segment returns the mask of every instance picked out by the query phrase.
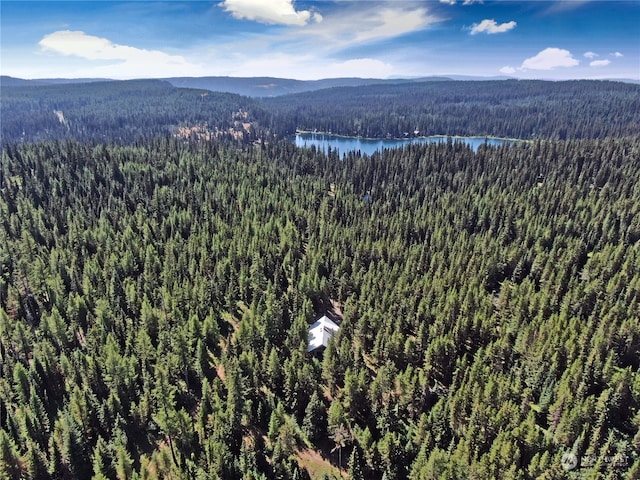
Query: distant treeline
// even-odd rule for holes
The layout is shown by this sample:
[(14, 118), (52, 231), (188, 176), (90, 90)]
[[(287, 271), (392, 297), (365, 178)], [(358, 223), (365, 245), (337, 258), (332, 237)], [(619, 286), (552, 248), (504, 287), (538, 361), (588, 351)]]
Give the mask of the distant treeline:
[(265, 126), (291, 133), (296, 128), (372, 138), (443, 134), (468, 136), (479, 135), (527, 139), (536, 138), (548, 138), (561, 139), (635, 135), (640, 133), (640, 85), (603, 81), (569, 81), (561, 82), (508, 80), (504, 81), (436, 81), (414, 84), (380, 85), (346, 88), (336, 88), (266, 99), (262, 102), (271, 117), (261, 120)]
[(333, 88), (271, 98), (258, 99), (204, 90), (178, 88), (165, 81), (141, 80), (135, 81), (33, 86), (2, 86), (2, 137), (4, 141), (23, 141), (67, 139), (129, 142), (140, 138), (175, 134), (178, 127), (198, 130), (194, 133), (227, 136), (246, 143), (262, 138), (289, 135), (300, 129), (374, 138), (392, 137), (397, 138), (435, 134), (560, 139), (599, 138), (635, 135), (640, 132), (640, 85), (606, 81), (435, 81)]

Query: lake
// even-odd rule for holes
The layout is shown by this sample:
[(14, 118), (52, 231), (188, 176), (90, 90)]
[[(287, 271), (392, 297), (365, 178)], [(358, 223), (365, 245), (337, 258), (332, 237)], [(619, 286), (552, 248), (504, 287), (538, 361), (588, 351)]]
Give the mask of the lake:
[(454, 137), (438, 136), (422, 137), (407, 139), (371, 139), (355, 137), (347, 137), (328, 134), (316, 133), (297, 133), (295, 136), (295, 145), (298, 147), (308, 147), (315, 146), (316, 148), (326, 152), (328, 148), (336, 149), (342, 154), (352, 151), (359, 151), (364, 154), (370, 155), (377, 151), (387, 148), (397, 148), (412, 143), (445, 142), (450, 138), (455, 142), (463, 142), (467, 144), (476, 152), (479, 146), (486, 143), (490, 145), (500, 145), (510, 142), (509, 140), (487, 137)]

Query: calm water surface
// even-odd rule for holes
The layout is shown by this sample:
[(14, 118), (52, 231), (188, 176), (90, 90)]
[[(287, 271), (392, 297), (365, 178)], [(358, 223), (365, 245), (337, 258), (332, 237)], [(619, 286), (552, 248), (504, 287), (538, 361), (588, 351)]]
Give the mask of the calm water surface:
[(462, 142), (467, 143), (475, 152), (480, 145), (487, 143), (490, 145), (501, 145), (510, 141), (508, 140), (487, 137), (447, 137), (439, 136), (405, 139), (370, 139), (351, 137), (345, 137), (333, 135), (316, 133), (299, 133), (295, 135), (295, 145), (298, 147), (309, 147), (313, 146), (326, 152), (330, 148), (333, 150), (337, 149), (341, 155), (350, 151), (359, 151), (364, 154), (370, 155), (377, 151), (387, 148), (398, 148), (410, 143), (446, 142), (450, 138), (455, 142)]

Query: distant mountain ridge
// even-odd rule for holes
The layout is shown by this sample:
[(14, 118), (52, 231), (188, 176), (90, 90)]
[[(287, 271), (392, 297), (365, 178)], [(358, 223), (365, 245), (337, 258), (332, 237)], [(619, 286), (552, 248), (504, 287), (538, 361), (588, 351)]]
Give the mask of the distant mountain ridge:
[[(338, 87), (349, 87), (419, 83), (423, 82), (464, 81), (515, 80), (506, 76), (485, 77), (458, 75), (447, 75), (445, 76), (432, 76), (409, 78), (393, 78), (385, 79), (350, 77), (321, 79), (317, 80), (301, 80), (273, 77), (240, 77), (218, 76), (196, 77), (173, 77), (157, 79), (166, 81), (175, 87), (203, 89), (216, 92), (232, 93), (255, 98), (274, 97)], [(0, 79), (0, 86), (8, 87), (19, 86), (36, 86), (77, 84), (110, 81), (118, 81), (104, 78), (83, 78), (69, 79), (63, 78), (41, 79), (24, 79), (2, 75)], [(630, 79), (608, 79), (606, 80), (639, 84), (640, 80)]]
[(299, 93), (337, 87), (348, 87), (387, 84), (397, 84), (430, 81), (450, 81), (450, 77), (427, 77), (412, 79), (380, 79), (351, 77), (314, 80), (300, 80), (271, 77), (177, 77), (164, 79), (177, 87), (198, 88), (222, 92), (235, 93), (252, 97), (269, 97), (280, 96), (295, 93)]
[(23, 86), (34, 86), (57, 85), (69, 84), (90, 83), (98, 82), (113, 81), (112, 79), (104, 78), (67, 78), (33, 79), (25, 79), (3, 75), (0, 75), (0, 86), (4, 87)]
[[(272, 77), (239, 77), (214, 76), (210, 77), (176, 77), (160, 79), (168, 82), (176, 87), (203, 89), (218, 92), (233, 93), (251, 97), (272, 97), (338, 87), (349, 87), (371, 85), (411, 83), (430, 81), (451, 81), (451, 78), (442, 76), (424, 77), (412, 79), (379, 79), (350, 77), (315, 80), (300, 80)], [(90, 83), (110, 80), (106, 79), (37, 79), (29, 80), (6, 76), (0, 76), (0, 86), (36, 86)]]

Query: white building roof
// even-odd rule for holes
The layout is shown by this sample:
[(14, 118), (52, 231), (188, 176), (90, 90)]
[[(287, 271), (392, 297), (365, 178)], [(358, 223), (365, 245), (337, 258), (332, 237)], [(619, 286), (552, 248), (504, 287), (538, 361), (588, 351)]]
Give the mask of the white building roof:
[(323, 316), (311, 325), (309, 331), (309, 341), (308, 350), (309, 352), (321, 347), (327, 347), (330, 338), (339, 330), (339, 326), (332, 321), (327, 316)]

